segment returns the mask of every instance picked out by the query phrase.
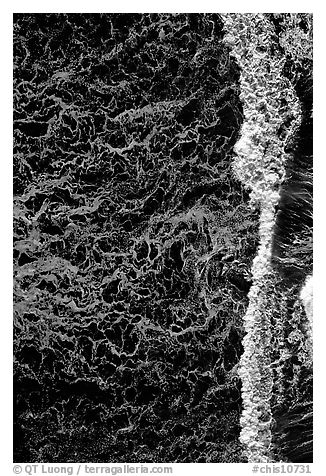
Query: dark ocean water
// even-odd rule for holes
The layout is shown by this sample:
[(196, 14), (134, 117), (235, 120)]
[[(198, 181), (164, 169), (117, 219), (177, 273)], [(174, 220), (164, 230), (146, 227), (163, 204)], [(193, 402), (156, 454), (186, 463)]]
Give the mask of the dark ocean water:
[[(243, 318), (248, 305), (252, 262), (258, 247), (259, 210), (249, 208), (249, 192), (233, 173), (234, 150), (243, 121), (239, 67), (224, 42), (223, 22), (218, 14), (14, 14), (14, 462), (246, 462), (240, 442), (241, 384), (236, 372), (243, 349)], [(300, 66), (299, 82), (290, 57), (284, 74), (293, 80), (303, 111), (303, 122), (294, 142), (277, 216), (274, 253), (279, 293), (287, 296), (286, 313), (283, 306), (275, 317), (290, 315), (305, 275), (311, 273), (311, 248), (298, 252), (298, 271), (282, 265), (278, 259), (295, 255), (294, 238), (309, 239), (311, 228), (311, 65)], [(289, 357), (276, 377), (290, 389), (281, 403), (275, 398), (276, 444), (281, 458), (302, 462), (295, 449), (310, 440), (311, 369), (294, 359), (298, 347), (291, 347)], [(285, 339), (304, 317), (293, 318), (284, 333)], [(305, 451), (304, 461), (311, 461), (311, 447)]]

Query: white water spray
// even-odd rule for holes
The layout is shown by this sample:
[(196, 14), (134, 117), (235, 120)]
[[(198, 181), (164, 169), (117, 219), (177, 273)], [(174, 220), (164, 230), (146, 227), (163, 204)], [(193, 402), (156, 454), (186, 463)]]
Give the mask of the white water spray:
[[(252, 270), (253, 282), (249, 295), (249, 305), (244, 318), (245, 336), (243, 342), (244, 351), (241, 358), (239, 374), (242, 381), (243, 412), (241, 418), (241, 427), (240, 440), (244, 447), (249, 462), (267, 462), (272, 460), (272, 434), (271, 430), (272, 416), (270, 403), (273, 389), (273, 377), (270, 362), (271, 328), (271, 319), (273, 312), (273, 272), (271, 264), (272, 252), (272, 240), (275, 221), (275, 208), (279, 200), (279, 187), (285, 176), (285, 165), (287, 158), (284, 147), (288, 138), (300, 124), (301, 118), (300, 105), (290, 82), (281, 75), (285, 58), (275, 50), (275, 30), (264, 14), (225, 14), (223, 17), (226, 29), (225, 41), (231, 48), (231, 53), (236, 59), (240, 68), (241, 99), (243, 103), (244, 121), (241, 131), (241, 136), (235, 147), (237, 157), (234, 163), (234, 172), (244, 185), (251, 188), (251, 206), (259, 206), (261, 211), (259, 232), (260, 242), (257, 255), (254, 260)], [(284, 126), (285, 120), (288, 125)]]

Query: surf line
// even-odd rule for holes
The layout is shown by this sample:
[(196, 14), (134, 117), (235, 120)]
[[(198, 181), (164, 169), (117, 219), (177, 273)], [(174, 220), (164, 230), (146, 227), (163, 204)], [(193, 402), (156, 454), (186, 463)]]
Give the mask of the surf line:
[(234, 148), (236, 156), (233, 163), (233, 169), (236, 176), (250, 191), (250, 206), (260, 208), (259, 243), (257, 253), (252, 266), (252, 286), (248, 294), (249, 302), (244, 319), (245, 336), (243, 340), (244, 351), (239, 364), (239, 375), (242, 381), (242, 394), (243, 408), (240, 420), (241, 427), (240, 438), (248, 462), (266, 462), (273, 461), (272, 442), (272, 419), (271, 403), (273, 384), (270, 353), (272, 332), (271, 325), (271, 318), (273, 314), (273, 292), (272, 243), (280, 186), (285, 177), (285, 166), (287, 158), (284, 148), (288, 140), (301, 124), (301, 110), (299, 101), (292, 85), (282, 74), (285, 59), (276, 42), (277, 36), (273, 25), (265, 14), (222, 14), (225, 31), (224, 41), (230, 47), (230, 53), (236, 60), (240, 70), (240, 96), (243, 106), (244, 121), (240, 132), (240, 136)]

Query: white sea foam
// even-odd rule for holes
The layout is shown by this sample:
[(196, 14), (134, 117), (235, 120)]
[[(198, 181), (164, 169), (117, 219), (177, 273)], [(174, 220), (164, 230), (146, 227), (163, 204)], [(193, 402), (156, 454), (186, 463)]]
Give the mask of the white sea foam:
[(300, 293), (300, 298), (304, 306), (307, 318), (308, 318), (308, 327), (307, 331), (312, 344), (312, 340), (313, 318), (313, 276), (309, 275), (306, 279), (305, 283)]
[[(273, 378), (269, 350), (271, 342), (271, 320), (274, 307), (272, 290), (273, 272), (271, 264), (272, 252), (272, 240), (275, 222), (275, 208), (279, 200), (279, 187), (285, 175), (285, 165), (287, 158), (284, 148), (287, 139), (300, 124), (301, 116), (299, 101), (290, 82), (282, 76), (284, 57), (272, 50), (275, 34), (273, 27), (264, 14), (223, 14), (227, 34), (225, 39), (240, 67), (241, 98), (243, 103), (244, 121), (241, 131), (241, 136), (234, 148), (237, 156), (234, 162), (234, 172), (244, 185), (251, 188), (251, 203), (260, 207), (260, 243), (252, 268), (253, 283), (249, 295), (249, 305), (244, 318), (245, 336), (243, 340), (244, 351), (240, 361), (239, 372), (242, 382), (243, 411), (241, 418), (241, 427), (240, 440), (243, 444), (249, 462), (266, 462), (272, 460), (272, 434), (271, 430), (272, 416), (270, 403), (273, 389)], [(279, 137), (278, 130), (290, 113), (292, 118), (283, 137)]]

